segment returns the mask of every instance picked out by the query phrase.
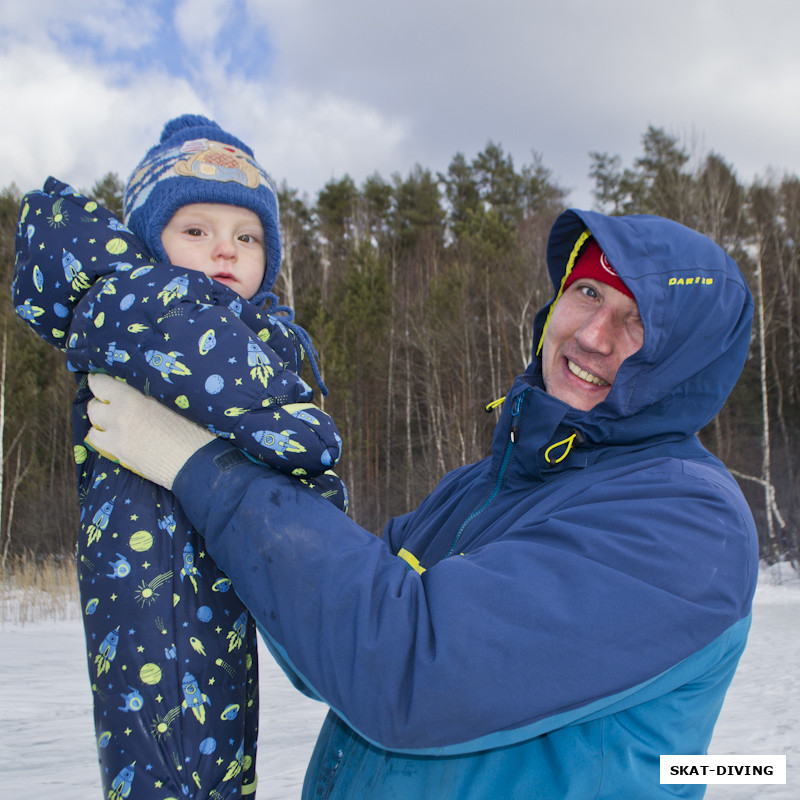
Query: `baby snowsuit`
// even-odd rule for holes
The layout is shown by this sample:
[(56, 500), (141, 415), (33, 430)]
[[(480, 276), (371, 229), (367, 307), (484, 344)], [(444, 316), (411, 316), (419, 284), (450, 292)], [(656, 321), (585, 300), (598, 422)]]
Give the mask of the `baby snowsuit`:
[(104, 795), (110, 798), (235, 797), (255, 791), (258, 684), (255, 625), (226, 577), (205, 554), (203, 543), (170, 493), (86, 448), (88, 388), (84, 374), (101, 371), (120, 378), (239, 446), (252, 458), (293, 474), (343, 509), (347, 506), (344, 486), (329, 469), (340, 459), (341, 441), (332, 419), (311, 403), (311, 389), (298, 375), (304, 353), (295, 329), (199, 272), (151, 262), (139, 240), (116, 218), (93, 201), (51, 177), (42, 192), (31, 192), (22, 200), (17, 240), (13, 298), (17, 312), (34, 331), (66, 353), (69, 369), (79, 374), (79, 387), (72, 411), (81, 518), (77, 549), (80, 588)]

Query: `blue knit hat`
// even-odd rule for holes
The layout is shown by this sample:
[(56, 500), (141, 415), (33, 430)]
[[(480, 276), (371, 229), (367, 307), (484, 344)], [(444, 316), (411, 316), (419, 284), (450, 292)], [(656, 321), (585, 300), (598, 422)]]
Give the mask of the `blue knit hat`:
[(216, 203), (233, 205), (249, 209), (259, 216), (264, 229), (267, 260), (263, 282), (251, 302), (261, 304), (268, 298), (280, 268), (281, 250), (277, 193), (271, 177), (256, 161), (249, 147), (208, 118), (197, 115), (183, 115), (165, 123), (160, 142), (149, 151), (130, 177), (124, 195), (124, 222), (145, 244), (156, 261), (169, 261), (161, 241), (162, 231), (179, 208), (192, 203)]

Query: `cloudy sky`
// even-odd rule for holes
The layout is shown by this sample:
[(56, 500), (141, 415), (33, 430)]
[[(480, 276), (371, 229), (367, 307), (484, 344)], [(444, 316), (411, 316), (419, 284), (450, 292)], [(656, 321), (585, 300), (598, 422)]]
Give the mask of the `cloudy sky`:
[(278, 179), (314, 197), (326, 182), (348, 174), (359, 183), (372, 173), (406, 175), (415, 164), (443, 172), (457, 151), (472, 159), (491, 139), (512, 154), (517, 166), (531, 162), (536, 152), (575, 205), (591, 206), (590, 151), (619, 154), (627, 166), (641, 151), (641, 139), (649, 124), (665, 129), (698, 158), (713, 151), (722, 156), (745, 182), (771, 174), (800, 173), (800, 3), (789, 0), (673, 0), (669, 3), (625, 0), (245, 0), (0, 0), (0, 188), (14, 181), (23, 190), (37, 187), (49, 173), (85, 189), (110, 169), (125, 179), (171, 117), (186, 112), (207, 114), (253, 147), (260, 162)]

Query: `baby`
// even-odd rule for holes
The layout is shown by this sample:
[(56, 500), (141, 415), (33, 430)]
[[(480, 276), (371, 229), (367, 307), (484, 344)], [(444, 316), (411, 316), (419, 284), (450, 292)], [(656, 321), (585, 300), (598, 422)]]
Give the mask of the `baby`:
[(159, 141), (134, 172), (125, 190), (125, 225), (93, 201), (53, 178), (22, 200), (13, 291), (17, 312), (36, 332), (66, 353), (69, 368), (80, 375), (73, 419), (81, 517), (78, 545), (78, 569), (104, 796), (108, 798), (235, 797), (254, 793), (258, 703), (258, 684), (255, 625), (226, 578), (205, 553), (203, 543), (170, 493), (126, 470), (83, 445), (88, 430), (86, 373), (107, 371), (236, 444), (252, 458), (295, 475), (341, 508), (347, 508), (345, 487), (330, 470), (340, 458), (341, 440), (331, 419), (312, 403), (312, 389), (298, 376), (305, 354), (323, 391), (309, 337), (271, 292), (281, 263), (277, 200), (273, 183), (246, 145), (204, 117), (187, 115), (168, 122)]

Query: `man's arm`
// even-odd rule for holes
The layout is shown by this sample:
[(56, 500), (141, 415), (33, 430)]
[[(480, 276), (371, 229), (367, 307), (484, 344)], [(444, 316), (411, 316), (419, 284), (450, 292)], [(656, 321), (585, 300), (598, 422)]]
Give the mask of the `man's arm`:
[[(206, 541), (209, 552), (231, 578), (261, 628), (305, 683), (365, 738), (391, 750), (468, 752), (520, 741), (571, 724), (648, 702), (692, 681), (741, 650), (747, 628), (746, 575), (724, 574), (742, 553), (717, 570), (716, 584), (693, 591), (689, 574), (671, 586), (668, 573), (695, 558), (703, 560), (711, 574), (719, 537), (696, 543), (693, 551), (668, 554), (662, 564), (654, 553), (634, 552), (616, 560), (613, 550), (624, 550), (629, 532), (600, 531), (579, 507), (571, 514), (507, 522), (513, 530), (474, 551), (444, 559), (418, 575), (382, 541), (272, 472), (258, 474), (218, 441), (193, 456), (179, 473), (172, 489)], [(587, 551), (587, 535), (608, 536), (596, 555)], [(667, 525), (686, 524), (692, 511), (665, 514)], [(741, 541), (727, 545), (740, 551)], [(725, 524), (739, 523), (732, 514)]]
[[(230, 578), (264, 634), (294, 672), (360, 734), (384, 748), (422, 753), (470, 752), (520, 741), (558, 728), (655, 701), (676, 688), (713, 675), (724, 666), (714, 700), (718, 704), (746, 634), (753, 572), (757, 567), (747, 531), (722, 486), (711, 486), (701, 473), (683, 480), (681, 469), (655, 463), (646, 471), (637, 464), (582, 490), (581, 498), (542, 515), (519, 500), (504, 514), (486, 522), (486, 543), (435, 563), (419, 575), (379, 539), (285, 476), (253, 465), (223, 441), (215, 441), (188, 456), (171, 488), (206, 543), (209, 553)], [(437, 492), (405, 521), (404, 546), (427, 525), (457, 525), (459, 520), (436, 519)], [(638, 498), (630, 516), (601, 515), (620, 500)], [(140, 440), (125, 456), (148, 462)], [(640, 476), (635, 492), (627, 489), (631, 472)], [(429, 529), (420, 541), (435, 539), (440, 531)], [(113, 438), (113, 421), (98, 420)], [(639, 513), (658, 505), (659, 515)], [(684, 720), (694, 713), (683, 705)], [(713, 518), (713, 527), (697, 522)]]

